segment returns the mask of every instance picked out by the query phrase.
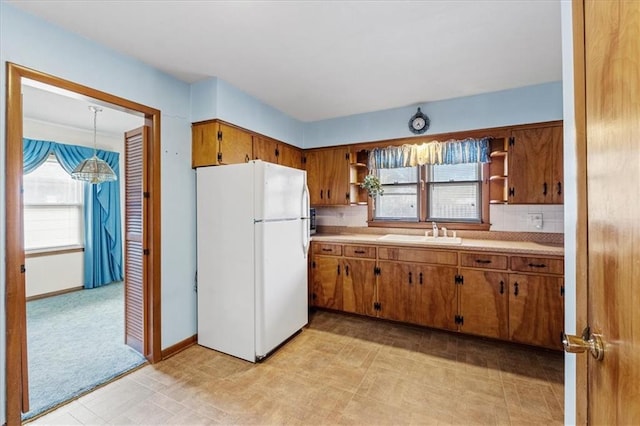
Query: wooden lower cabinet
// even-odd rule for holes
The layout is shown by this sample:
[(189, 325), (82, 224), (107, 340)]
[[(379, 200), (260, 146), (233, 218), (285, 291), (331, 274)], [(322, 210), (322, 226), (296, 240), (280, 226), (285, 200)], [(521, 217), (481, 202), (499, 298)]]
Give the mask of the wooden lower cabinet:
[(459, 287), (460, 315), (463, 320), (459, 330), (466, 333), (502, 339), (509, 339), (508, 288), (508, 274), (500, 272), (466, 269), (461, 269), (461, 275), (463, 279), (463, 285)]
[(513, 341), (556, 349), (562, 349), (561, 336), (564, 326), (564, 299), (563, 278), (553, 276), (510, 274), (509, 279), (509, 338)]
[[(312, 246), (311, 295), (312, 305), (331, 309), (446, 330), (505, 340), (553, 349), (562, 349), (560, 336), (563, 330), (564, 318), (564, 294), (561, 257), (526, 257), (497, 253), (474, 253), (439, 250), (415, 249), (384, 246), (361, 246), (313, 242)], [(543, 269), (542, 273), (531, 273), (530, 269), (537, 271)]]
[(348, 312), (362, 314), (371, 316), (375, 316), (376, 312), (374, 308), (375, 296), (375, 274), (376, 260), (345, 258), (343, 261), (342, 290), (342, 299), (343, 305), (342, 310)]
[(342, 299), (341, 270), (341, 257), (314, 255), (312, 261), (312, 295), (311, 299), (314, 306), (319, 307), (342, 310), (343, 306)]

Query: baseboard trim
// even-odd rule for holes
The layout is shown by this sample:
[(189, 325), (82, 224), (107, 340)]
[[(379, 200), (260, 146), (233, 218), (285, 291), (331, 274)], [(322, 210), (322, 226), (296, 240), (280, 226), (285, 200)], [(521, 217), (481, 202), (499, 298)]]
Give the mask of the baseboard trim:
[(189, 337), (161, 351), (161, 356), (162, 360), (166, 359), (197, 343), (197, 334)]
[(52, 292), (40, 294), (28, 297), (26, 297), (26, 301), (28, 302), (29, 301), (41, 299), (50, 297), (60, 295), (77, 291), (81, 290), (85, 287), (79, 286)]

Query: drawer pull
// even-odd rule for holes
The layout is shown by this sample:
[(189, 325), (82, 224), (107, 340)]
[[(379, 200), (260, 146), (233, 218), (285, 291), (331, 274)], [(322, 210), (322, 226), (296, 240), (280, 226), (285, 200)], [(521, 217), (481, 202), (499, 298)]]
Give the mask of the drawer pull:
[(493, 262), (490, 260), (480, 259), (476, 259), (475, 262), (481, 264), (489, 264)]
[(421, 271), (419, 274), (419, 284), (422, 285), (423, 283), (423, 274)]
[(354, 252), (357, 254), (364, 254), (367, 252), (364, 250), (355, 250)]
[(504, 294), (504, 281), (500, 281), (500, 294)]
[(518, 296), (519, 290), (519, 285), (516, 281), (514, 284), (514, 296)]
[(412, 274), (413, 273), (409, 272), (409, 277), (408, 275), (409, 279), (409, 284), (412, 284)]
[(541, 264), (529, 263), (528, 266), (532, 268), (545, 268), (546, 266), (546, 264), (540, 263)]
[(322, 251), (325, 252), (331, 252), (334, 250), (330, 248), (322, 248)]

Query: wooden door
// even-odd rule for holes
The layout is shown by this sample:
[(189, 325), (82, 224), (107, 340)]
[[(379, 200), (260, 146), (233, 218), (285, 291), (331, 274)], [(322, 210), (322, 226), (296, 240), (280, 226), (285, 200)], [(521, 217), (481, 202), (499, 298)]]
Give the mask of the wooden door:
[(507, 273), (466, 269), (462, 269), (463, 284), (459, 289), (459, 311), (464, 323), (459, 327), (462, 332), (507, 340), (508, 338), (508, 277)]
[(377, 315), (374, 309), (375, 293), (375, 274), (376, 260), (370, 260), (346, 258), (343, 262), (343, 275), (342, 279), (343, 289), (343, 310), (349, 312), (373, 316)]
[(457, 286), (455, 282), (455, 278), (457, 273), (457, 268), (436, 266), (420, 265), (415, 268), (413, 279), (415, 290), (418, 295), (416, 303), (418, 305), (416, 323), (418, 324), (441, 329), (456, 330), (457, 326), (455, 321), (455, 317), (457, 312)]
[(258, 159), (272, 163), (276, 164), (278, 163), (277, 148), (277, 143), (272, 139), (260, 136), (253, 136), (253, 159)]
[(281, 143), (277, 145), (278, 155), (278, 163), (282, 165), (299, 169), (303, 168), (302, 167), (302, 151), (299, 149), (292, 146), (285, 144)]
[(312, 266), (312, 287), (313, 291), (312, 298), (314, 306), (341, 310), (343, 305), (342, 300), (342, 284), (341, 286), (342, 271), (341, 258), (336, 256), (316, 256), (313, 257)]
[(509, 281), (509, 337), (512, 341), (555, 349), (562, 349), (562, 334), (564, 327), (564, 320), (563, 279), (558, 277), (537, 275), (510, 274)]
[(381, 261), (379, 264), (380, 273), (378, 278), (377, 289), (378, 301), (380, 305), (379, 316), (383, 318), (405, 322), (408, 321), (410, 308), (409, 276), (413, 268), (412, 264)]
[(217, 156), (219, 151), (219, 147), (217, 135), (218, 131), (218, 124), (215, 122), (210, 122), (206, 123), (192, 124), (192, 168), (204, 166), (218, 165)]
[(549, 202), (551, 190), (548, 178), (551, 174), (552, 160), (552, 144), (557, 127), (541, 127), (537, 128), (518, 130), (512, 132), (513, 142), (509, 147), (509, 167), (508, 171), (509, 177), (509, 203), (538, 204)]
[(251, 134), (240, 129), (223, 123), (219, 123), (219, 151), (218, 156), (219, 164), (234, 164), (248, 162), (253, 156), (253, 142)]
[[(604, 357), (600, 362), (585, 353), (577, 356), (587, 357), (588, 421), (592, 424), (640, 424), (640, 293), (637, 280), (640, 275), (640, 33), (640, 1), (586, 1), (584, 7), (586, 119), (586, 170), (587, 202), (578, 205), (579, 209), (588, 206), (588, 266), (587, 304), (588, 323), (593, 333), (601, 335), (605, 348)], [(576, 110), (582, 95), (576, 87)], [(580, 15), (573, 18), (580, 21)]]
[(145, 287), (147, 281), (148, 267), (147, 263), (148, 245), (144, 231), (148, 218), (148, 172), (146, 163), (148, 144), (148, 127), (142, 127), (125, 133), (125, 245), (124, 249), (125, 263), (125, 343), (146, 356), (149, 349), (145, 346), (148, 329), (148, 325), (145, 320), (145, 314), (148, 302)]

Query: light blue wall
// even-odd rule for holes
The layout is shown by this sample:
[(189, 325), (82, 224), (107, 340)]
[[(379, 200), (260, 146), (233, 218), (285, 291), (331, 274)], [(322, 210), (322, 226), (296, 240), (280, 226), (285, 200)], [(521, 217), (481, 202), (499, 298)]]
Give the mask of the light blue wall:
[[(142, 63), (107, 49), (99, 45), (26, 14), (4, 2), (0, 2), (0, 115), (2, 122), (0, 126), (0, 174), (2, 181), (0, 185), (0, 226), (3, 235), (5, 228), (5, 193), (4, 189), (5, 161), (6, 62), (9, 61), (110, 93), (161, 110), (162, 225), (162, 347), (166, 348), (196, 333), (196, 296), (193, 289), (195, 266), (195, 175), (190, 166), (190, 89), (188, 85)], [(4, 297), (0, 297), (0, 424), (5, 423), (5, 320)], [(5, 295), (5, 260), (0, 262), (0, 294)], [(0, 238), (0, 258), (4, 259), (6, 251), (4, 238)]]
[(426, 135), (493, 127), (557, 120), (562, 120), (562, 82), (552, 82), (543, 84), (479, 95), (432, 102), (411, 106), (306, 123), (304, 130), (304, 148), (310, 148), (415, 136), (408, 129), (409, 118), (415, 113), (418, 106), (431, 119), (431, 125)]
[(302, 147), (304, 123), (295, 119), (255, 98), (219, 78), (212, 78), (192, 85), (192, 117), (194, 122), (214, 118), (218, 118), (264, 135), (269, 136), (296, 146)]

